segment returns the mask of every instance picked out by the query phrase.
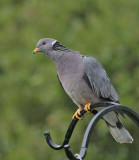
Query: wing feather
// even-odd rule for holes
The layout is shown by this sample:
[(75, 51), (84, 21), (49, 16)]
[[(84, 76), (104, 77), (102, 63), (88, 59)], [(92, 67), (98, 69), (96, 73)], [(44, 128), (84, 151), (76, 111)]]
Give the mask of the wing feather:
[(99, 62), (94, 58), (92, 57), (87, 56), (83, 56), (84, 69), (85, 73), (85, 74), (88, 79), (89, 87), (90, 85), (92, 89), (95, 94), (99, 97), (106, 99), (108, 99), (112, 101), (118, 102), (118, 95), (111, 83), (109, 78), (108, 77), (106, 72)]

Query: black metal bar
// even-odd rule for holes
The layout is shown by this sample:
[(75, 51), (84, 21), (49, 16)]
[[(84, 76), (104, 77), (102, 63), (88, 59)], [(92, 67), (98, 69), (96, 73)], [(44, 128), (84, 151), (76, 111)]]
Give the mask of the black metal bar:
[[(114, 111), (119, 112), (123, 114), (126, 114), (130, 119), (134, 121), (137, 126), (139, 126), (139, 114), (134, 111), (131, 109), (125, 106), (123, 106), (120, 104), (112, 102), (101, 102), (99, 103), (93, 104), (91, 105), (91, 109), (94, 109), (100, 107), (106, 107), (101, 110), (101, 111), (97, 112), (99, 113), (91, 111), (92, 113), (96, 113), (95, 115), (90, 122), (85, 132), (81, 147), (80, 152), (79, 154), (73, 154), (69, 145), (70, 144), (68, 144), (74, 129), (78, 121), (78, 119), (72, 119), (71, 123), (70, 124), (66, 133), (65, 138), (62, 144), (63, 145), (58, 145), (54, 143), (51, 137), (49, 132), (44, 132), (45, 138), (49, 146), (54, 149), (57, 150), (64, 148), (67, 156), (70, 160), (80, 160), (84, 159), (85, 155), (86, 155), (89, 142), (90, 137), (94, 128), (97, 123), (103, 116), (109, 112)], [(81, 109), (81, 116), (82, 116), (87, 112), (83, 109), (82, 111)]]
[(45, 132), (44, 135), (47, 142), (50, 147), (56, 150), (59, 150), (63, 148), (66, 143), (67, 145), (69, 141), (75, 127), (78, 121), (78, 119), (72, 119), (71, 123), (70, 124), (66, 133), (65, 138), (62, 144), (63, 145), (58, 145), (55, 143), (54, 142), (51, 137), (50, 133), (49, 132)]
[[(54, 142), (52, 139), (49, 131), (45, 132), (44, 135), (47, 142), (50, 147), (56, 150), (59, 150), (63, 148), (66, 143), (67, 145), (70, 139), (74, 129), (78, 121), (79, 120), (75, 118), (74, 120), (73, 118), (70, 124), (66, 133), (65, 138), (62, 144), (63, 145), (58, 145), (55, 143)], [(82, 117), (84, 114), (85, 112), (86, 114), (86, 112), (83, 108), (80, 112)]]
[(73, 155), (73, 154), (69, 145), (70, 144), (66, 144), (65, 146), (64, 144), (64, 148), (67, 156), (70, 160), (81, 160), (77, 158)]
[[(119, 104), (118, 105), (114, 105), (103, 109), (94, 116), (90, 122), (88, 126), (84, 135), (83, 141), (82, 142), (81, 149), (79, 155), (82, 159), (85, 157), (87, 150), (89, 142), (90, 137), (94, 128), (97, 123), (103, 116), (109, 112), (117, 110), (122, 110), (130, 119), (132, 116), (132, 119), (138, 127), (139, 125), (139, 114), (136, 113), (136, 112), (129, 108), (125, 106), (123, 106)], [(68, 148), (66, 148), (66, 152), (68, 152)], [(70, 152), (71, 154), (71, 151)]]
[(50, 133), (48, 131), (44, 133), (45, 138), (47, 142), (50, 147), (56, 150), (59, 150), (63, 148), (63, 145), (59, 145), (55, 144), (51, 137)]

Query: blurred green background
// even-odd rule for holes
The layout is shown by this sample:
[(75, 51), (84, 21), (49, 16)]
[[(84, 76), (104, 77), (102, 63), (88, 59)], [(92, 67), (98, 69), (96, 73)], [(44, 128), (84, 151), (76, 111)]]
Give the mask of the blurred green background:
[[(105, 68), (109, 76), (119, 95), (121, 103), (130, 107), (139, 113), (139, 33), (139, 0), (133, 0), (132, 1), (126, 0), (72, 0), (65, 1), (55, 0), (2, 0), (0, 2), (0, 47), (1, 51), (0, 56), (0, 146), (0, 160), (62, 160), (66, 159), (64, 150), (59, 151), (55, 151), (50, 148), (45, 141), (43, 134), (46, 130), (50, 131), (56, 143), (62, 143), (64, 135), (73, 115), (77, 108), (63, 90), (59, 84), (56, 74), (56, 69), (53, 63), (48, 57), (41, 53), (33, 55), (31, 54), (40, 38), (49, 37), (56, 39), (63, 44), (71, 49), (80, 51), (83, 54), (93, 56), (98, 59)], [(107, 160), (139, 160), (139, 128), (128, 118), (122, 121), (129, 130), (134, 139), (133, 144), (120, 144), (115, 141), (110, 134), (104, 122), (100, 121), (96, 127), (91, 138), (87, 155), (85, 159), (90, 160), (94, 159), (101, 160), (105, 158)], [(75, 154), (79, 151), (85, 128), (93, 115), (85, 115), (85, 120), (79, 122), (72, 137), (70, 144)]]

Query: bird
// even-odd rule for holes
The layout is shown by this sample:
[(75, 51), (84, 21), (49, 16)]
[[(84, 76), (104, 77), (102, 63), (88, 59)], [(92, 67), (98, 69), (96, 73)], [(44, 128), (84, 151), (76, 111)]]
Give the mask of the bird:
[[(90, 105), (94, 103), (109, 101), (112, 102), (120, 103), (118, 95), (111, 82), (103, 66), (94, 57), (82, 55), (79, 51), (75, 51), (66, 47), (58, 41), (52, 38), (44, 38), (39, 40), (36, 46), (36, 47), (32, 53), (41, 52), (50, 57), (54, 63), (57, 69), (57, 75), (60, 83), (63, 88), (72, 100), (78, 107), (77, 111), (75, 113), (72, 118), (82, 119), (80, 117), (80, 113), (81, 109), (83, 109), (89, 113), (90, 111)], [(111, 134), (116, 141), (120, 143), (131, 143), (133, 142), (133, 138), (125, 127), (120, 118), (118, 113), (116, 111), (112, 111), (103, 116), (103, 119), (106, 123), (108, 127)]]

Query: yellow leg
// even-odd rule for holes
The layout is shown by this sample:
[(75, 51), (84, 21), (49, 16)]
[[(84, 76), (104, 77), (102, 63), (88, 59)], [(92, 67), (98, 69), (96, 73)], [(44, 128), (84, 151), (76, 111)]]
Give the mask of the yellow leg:
[(72, 119), (76, 118), (80, 120), (82, 120), (82, 118), (78, 116), (82, 115), (81, 114), (80, 112), (82, 109), (82, 107), (79, 107), (79, 108), (75, 113), (72, 118)]
[(88, 113), (90, 113), (91, 109), (90, 107), (91, 103), (89, 103), (85, 105), (84, 110)]

